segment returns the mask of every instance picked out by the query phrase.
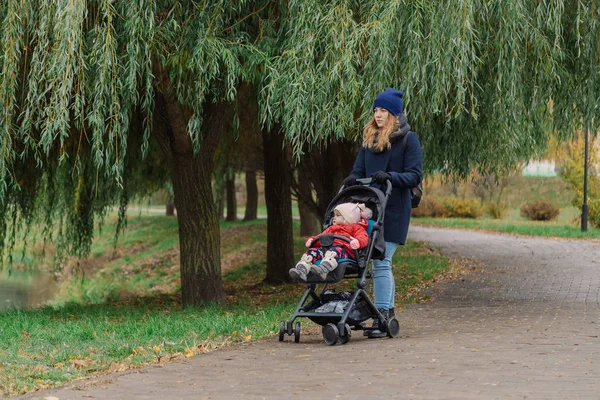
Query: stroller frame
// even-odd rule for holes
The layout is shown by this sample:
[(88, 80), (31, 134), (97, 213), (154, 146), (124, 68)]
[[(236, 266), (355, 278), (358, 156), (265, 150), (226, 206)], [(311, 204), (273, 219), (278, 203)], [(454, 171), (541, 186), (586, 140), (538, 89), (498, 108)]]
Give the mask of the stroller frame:
[[(322, 326), (322, 332), (324, 340), (327, 345), (334, 345), (338, 342), (345, 345), (350, 339), (352, 330), (358, 330), (369, 332), (377, 329), (386, 331), (388, 337), (398, 337), (400, 329), (398, 320), (393, 316), (388, 319), (378, 310), (366, 291), (368, 287), (368, 278), (372, 277), (369, 267), (369, 263), (374, 252), (377, 236), (382, 235), (384, 212), (379, 212), (376, 221), (373, 225), (366, 250), (359, 253), (356, 261), (347, 261), (339, 263), (336, 269), (330, 273), (325, 281), (314, 279), (307, 279), (307, 289), (299, 301), (292, 315), (289, 320), (280, 322), (279, 333), (279, 341), (284, 341), (285, 335), (293, 335), (296, 343), (300, 341), (301, 324), (296, 319), (305, 317)], [(316, 308), (324, 304), (324, 296), (329, 283), (335, 283), (348, 278), (358, 278), (356, 290), (352, 293), (343, 312), (314, 312)], [(347, 237), (336, 235), (319, 235), (314, 239), (319, 238), (323, 247), (328, 247), (333, 244), (334, 239), (350, 241)], [(391, 183), (388, 179), (385, 194), (381, 208), (384, 211), (392, 188)], [(378, 328), (366, 327), (364, 321), (370, 318), (379, 320)], [(370, 186), (371, 178), (356, 180), (363, 186)], [(318, 295), (316, 288), (320, 284), (324, 285), (321, 291)], [(343, 185), (335, 199), (344, 191)], [(363, 301), (357, 309), (359, 301)], [(347, 270), (351, 271), (346, 274)]]

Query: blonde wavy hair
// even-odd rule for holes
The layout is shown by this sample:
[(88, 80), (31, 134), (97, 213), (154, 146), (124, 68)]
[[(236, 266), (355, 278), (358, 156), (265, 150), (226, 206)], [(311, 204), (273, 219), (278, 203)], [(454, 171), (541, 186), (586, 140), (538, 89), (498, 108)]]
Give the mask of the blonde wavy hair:
[(378, 127), (373, 116), (369, 122), (363, 127), (363, 146), (376, 150), (378, 152), (391, 148), (390, 136), (395, 130), (399, 120), (399, 118), (390, 113), (385, 125), (381, 128)]

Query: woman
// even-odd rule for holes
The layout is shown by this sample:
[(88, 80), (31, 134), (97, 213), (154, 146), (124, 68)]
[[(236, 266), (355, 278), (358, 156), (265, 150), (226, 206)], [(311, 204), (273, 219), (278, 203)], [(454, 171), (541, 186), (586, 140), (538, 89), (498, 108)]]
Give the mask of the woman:
[[(376, 306), (386, 319), (394, 316), (394, 304), (395, 284), (392, 272), (392, 258), (398, 245), (404, 245), (407, 236), (412, 207), (410, 189), (416, 187), (422, 180), (422, 153), (417, 133), (410, 133), (410, 128), (403, 110), (403, 92), (389, 88), (375, 98), (373, 106), (373, 117), (363, 129), (363, 143), (350, 174), (344, 181), (344, 186), (356, 185), (356, 179), (370, 177), (375, 183), (384, 185), (388, 179), (392, 184), (392, 191), (387, 204), (384, 221), (384, 236), (386, 243), (386, 251), (384, 260), (373, 260), (374, 288), (374, 298)], [(368, 332), (369, 338), (386, 337), (385, 330), (376, 329)], [(379, 328), (378, 320), (375, 318), (373, 328)], [(402, 143), (407, 134), (405, 149)]]

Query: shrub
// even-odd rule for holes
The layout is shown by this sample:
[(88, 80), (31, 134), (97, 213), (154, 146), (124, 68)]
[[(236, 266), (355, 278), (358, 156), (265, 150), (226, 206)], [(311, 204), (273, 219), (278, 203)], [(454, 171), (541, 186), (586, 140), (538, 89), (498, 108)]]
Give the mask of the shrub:
[(447, 216), (448, 212), (442, 203), (435, 199), (430, 197), (424, 197), (421, 202), (418, 208), (413, 209), (411, 215), (414, 217), (431, 217), (435, 218)]
[(547, 221), (555, 219), (559, 215), (560, 211), (552, 202), (546, 200), (543, 200), (532, 203), (526, 204), (521, 207), (520, 212), (521, 216), (528, 218), (529, 220), (540, 221)]
[[(576, 194), (572, 204), (577, 207), (581, 212), (583, 202), (584, 166), (584, 147), (585, 141), (583, 132), (578, 132), (573, 140), (566, 143), (565, 147), (558, 158), (558, 162), (563, 172), (562, 175), (565, 181), (569, 183), (574, 190)], [(589, 162), (590, 170), (588, 176), (588, 191), (587, 195), (588, 205), (588, 220), (591, 225), (595, 227), (600, 227), (600, 186), (600, 175), (593, 172), (593, 166), (600, 164), (600, 159), (599, 154), (596, 150), (598, 146), (596, 144), (598, 139), (592, 135), (589, 139)]]
[(446, 201), (444, 205), (447, 210), (449, 217), (468, 218), (477, 218), (482, 215), (483, 211), (481, 206), (477, 200), (473, 199), (465, 199), (451, 198)]
[(487, 211), (490, 216), (495, 219), (503, 219), (506, 213), (507, 209), (506, 203), (502, 202), (490, 201), (487, 205)]
[(600, 200), (598, 199), (588, 199), (588, 220), (591, 226), (598, 228), (600, 228)]

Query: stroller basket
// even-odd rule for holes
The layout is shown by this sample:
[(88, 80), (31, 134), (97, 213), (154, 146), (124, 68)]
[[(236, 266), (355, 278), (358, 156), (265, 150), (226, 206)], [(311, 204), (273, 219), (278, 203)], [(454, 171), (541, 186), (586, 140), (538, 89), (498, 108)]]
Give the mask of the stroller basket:
[(351, 303), (353, 292), (339, 292), (327, 291), (322, 294), (321, 299), (322, 304), (313, 310), (312, 311), (316, 314), (307, 318), (320, 325), (336, 322), (336, 318), (315, 315), (317, 314), (325, 314), (332, 313), (341, 314), (349, 307), (351, 308), (346, 322), (351, 325), (356, 325), (370, 318), (371, 316), (371, 311), (363, 298), (358, 298), (356, 302)]

